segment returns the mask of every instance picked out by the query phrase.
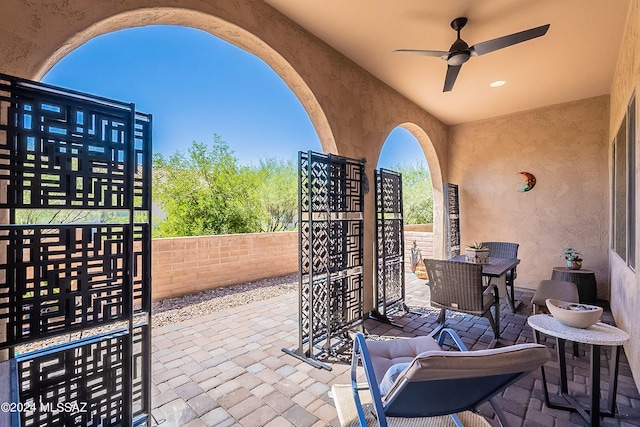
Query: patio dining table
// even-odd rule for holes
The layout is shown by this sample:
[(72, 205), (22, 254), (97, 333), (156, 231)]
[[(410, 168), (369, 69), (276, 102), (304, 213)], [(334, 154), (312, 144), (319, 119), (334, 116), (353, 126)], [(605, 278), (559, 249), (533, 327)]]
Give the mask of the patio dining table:
[[(488, 257), (488, 264), (482, 264), (482, 274), (487, 280), (487, 285), (491, 284), (494, 279), (500, 296), (505, 298), (513, 313), (515, 313), (519, 304), (519, 301), (515, 301), (512, 285), (512, 293), (507, 292), (506, 285), (506, 277), (507, 273), (515, 268), (520, 262), (520, 260), (515, 258), (502, 258)], [(466, 259), (465, 255), (459, 255), (449, 259), (453, 261), (465, 262)]]

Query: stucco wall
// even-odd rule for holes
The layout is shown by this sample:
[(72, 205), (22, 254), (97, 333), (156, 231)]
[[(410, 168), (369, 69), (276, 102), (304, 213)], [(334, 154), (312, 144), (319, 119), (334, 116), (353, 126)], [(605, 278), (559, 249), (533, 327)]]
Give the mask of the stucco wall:
[[(628, 266), (614, 251), (609, 250), (609, 260), (611, 268), (611, 308), (618, 326), (628, 332), (631, 338), (624, 348), (637, 385), (640, 389), (640, 322), (638, 322), (638, 313), (640, 313), (640, 276)], [(610, 145), (624, 116), (629, 102), (634, 91), (636, 91), (636, 108), (638, 109), (637, 87), (640, 82), (640, 9), (639, 2), (635, 0), (632, 4), (611, 90), (611, 109), (608, 140)], [(640, 253), (640, 232), (635, 235), (636, 247), (636, 254)], [(636, 165), (640, 165), (640, 150), (636, 142)], [(640, 197), (636, 192), (635, 198), (637, 207)], [(609, 176), (612, 175), (612, 163), (610, 159)], [(636, 230), (640, 230), (638, 221), (636, 217)], [(638, 166), (636, 166), (636, 180), (638, 180)], [(636, 207), (636, 212), (640, 212), (640, 208)]]
[[(434, 205), (442, 203), (442, 181), (447, 172), (440, 168), (447, 163), (447, 130), (445, 125), (406, 99), (348, 59), (260, 0), (211, 1), (191, 0), (68, 0), (61, 2), (26, 2), (19, 0), (4, 0), (0, 17), (0, 72), (37, 80), (52, 66), (72, 50), (93, 37), (115, 30), (136, 26), (160, 24), (183, 25), (201, 29), (226, 40), (260, 57), (278, 73), (296, 95), (306, 110), (319, 136), (324, 151), (355, 158), (367, 158), (366, 171), (371, 183), (380, 151), (389, 133), (400, 124), (414, 134), (425, 152), (434, 185)], [(372, 259), (374, 232), (373, 191), (365, 196), (364, 259)], [(435, 241), (442, 242), (442, 213), (436, 210), (434, 225)], [(365, 262), (365, 283), (373, 283), (372, 266)], [(372, 288), (365, 290), (365, 301), (367, 308), (373, 307)], [(435, 250), (437, 254), (443, 254), (440, 244)]]
[[(596, 271), (599, 298), (608, 298), (608, 200), (607, 157), (608, 97), (604, 96), (452, 127), (450, 135), (449, 180), (459, 185), (461, 245), (475, 241), (514, 241), (520, 244), (517, 287), (536, 288), (540, 280), (551, 278), (552, 267), (564, 265), (562, 250), (567, 245), (575, 246), (584, 256), (584, 268)], [(518, 192), (525, 183), (520, 171), (532, 172), (538, 180), (534, 189), (525, 193)]]

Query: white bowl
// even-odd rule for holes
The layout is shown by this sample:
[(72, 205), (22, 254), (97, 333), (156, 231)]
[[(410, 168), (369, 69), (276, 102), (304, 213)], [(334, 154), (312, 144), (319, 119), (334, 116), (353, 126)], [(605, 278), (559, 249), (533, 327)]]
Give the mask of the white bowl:
[(567, 326), (584, 329), (589, 327), (597, 322), (601, 317), (603, 310), (601, 307), (597, 306), (563, 301), (552, 299), (546, 299), (546, 305), (550, 313), (561, 323)]

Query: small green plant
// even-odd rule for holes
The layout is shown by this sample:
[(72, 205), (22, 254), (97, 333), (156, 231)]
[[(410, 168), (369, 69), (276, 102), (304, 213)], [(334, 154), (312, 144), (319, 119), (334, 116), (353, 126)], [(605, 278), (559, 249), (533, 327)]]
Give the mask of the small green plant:
[(564, 250), (563, 254), (566, 260), (569, 261), (579, 261), (582, 259), (581, 256), (582, 254), (571, 247), (565, 247)]
[(466, 248), (475, 249), (481, 249), (485, 248), (482, 242), (479, 242), (475, 241), (471, 244), (466, 246), (468, 247)]

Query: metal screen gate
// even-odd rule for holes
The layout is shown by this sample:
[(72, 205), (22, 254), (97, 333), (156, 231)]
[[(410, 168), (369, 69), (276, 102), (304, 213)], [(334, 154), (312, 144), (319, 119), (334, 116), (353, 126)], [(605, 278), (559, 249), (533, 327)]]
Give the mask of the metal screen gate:
[[(7, 349), (17, 368), (19, 400), (25, 411), (20, 412), (22, 426), (113, 426), (150, 425), (150, 384), (151, 230), (150, 218), (151, 196), (151, 116), (135, 112), (134, 106), (0, 74), (0, 205), (9, 219), (0, 228), (0, 348)], [(21, 225), (20, 215), (28, 215), (37, 221)], [(72, 216), (85, 218), (81, 222), (56, 220)], [(39, 348), (32, 351), (25, 344)]]
[(332, 368), (319, 360), (324, 355), (331, 353), (334, 348), (349, 342), (348, 331), (362, 322), (364, 308), (363, 293), (363, 217), (365, 179), (364, 162), (333, 155), (310, 152), (299, 152), (299, 344), (297, 349), (284, 351), (317, 367)]
[(399, 172), (383, 169), (375, 170), (376, 234), (376, 279), (375, 283), (376, 307), (371, 314), (373, 318), (390, 323), (387, 313), (390, 308), (404, 303), (405, 296), (403, 207), (402, 200), (402, 176)]

